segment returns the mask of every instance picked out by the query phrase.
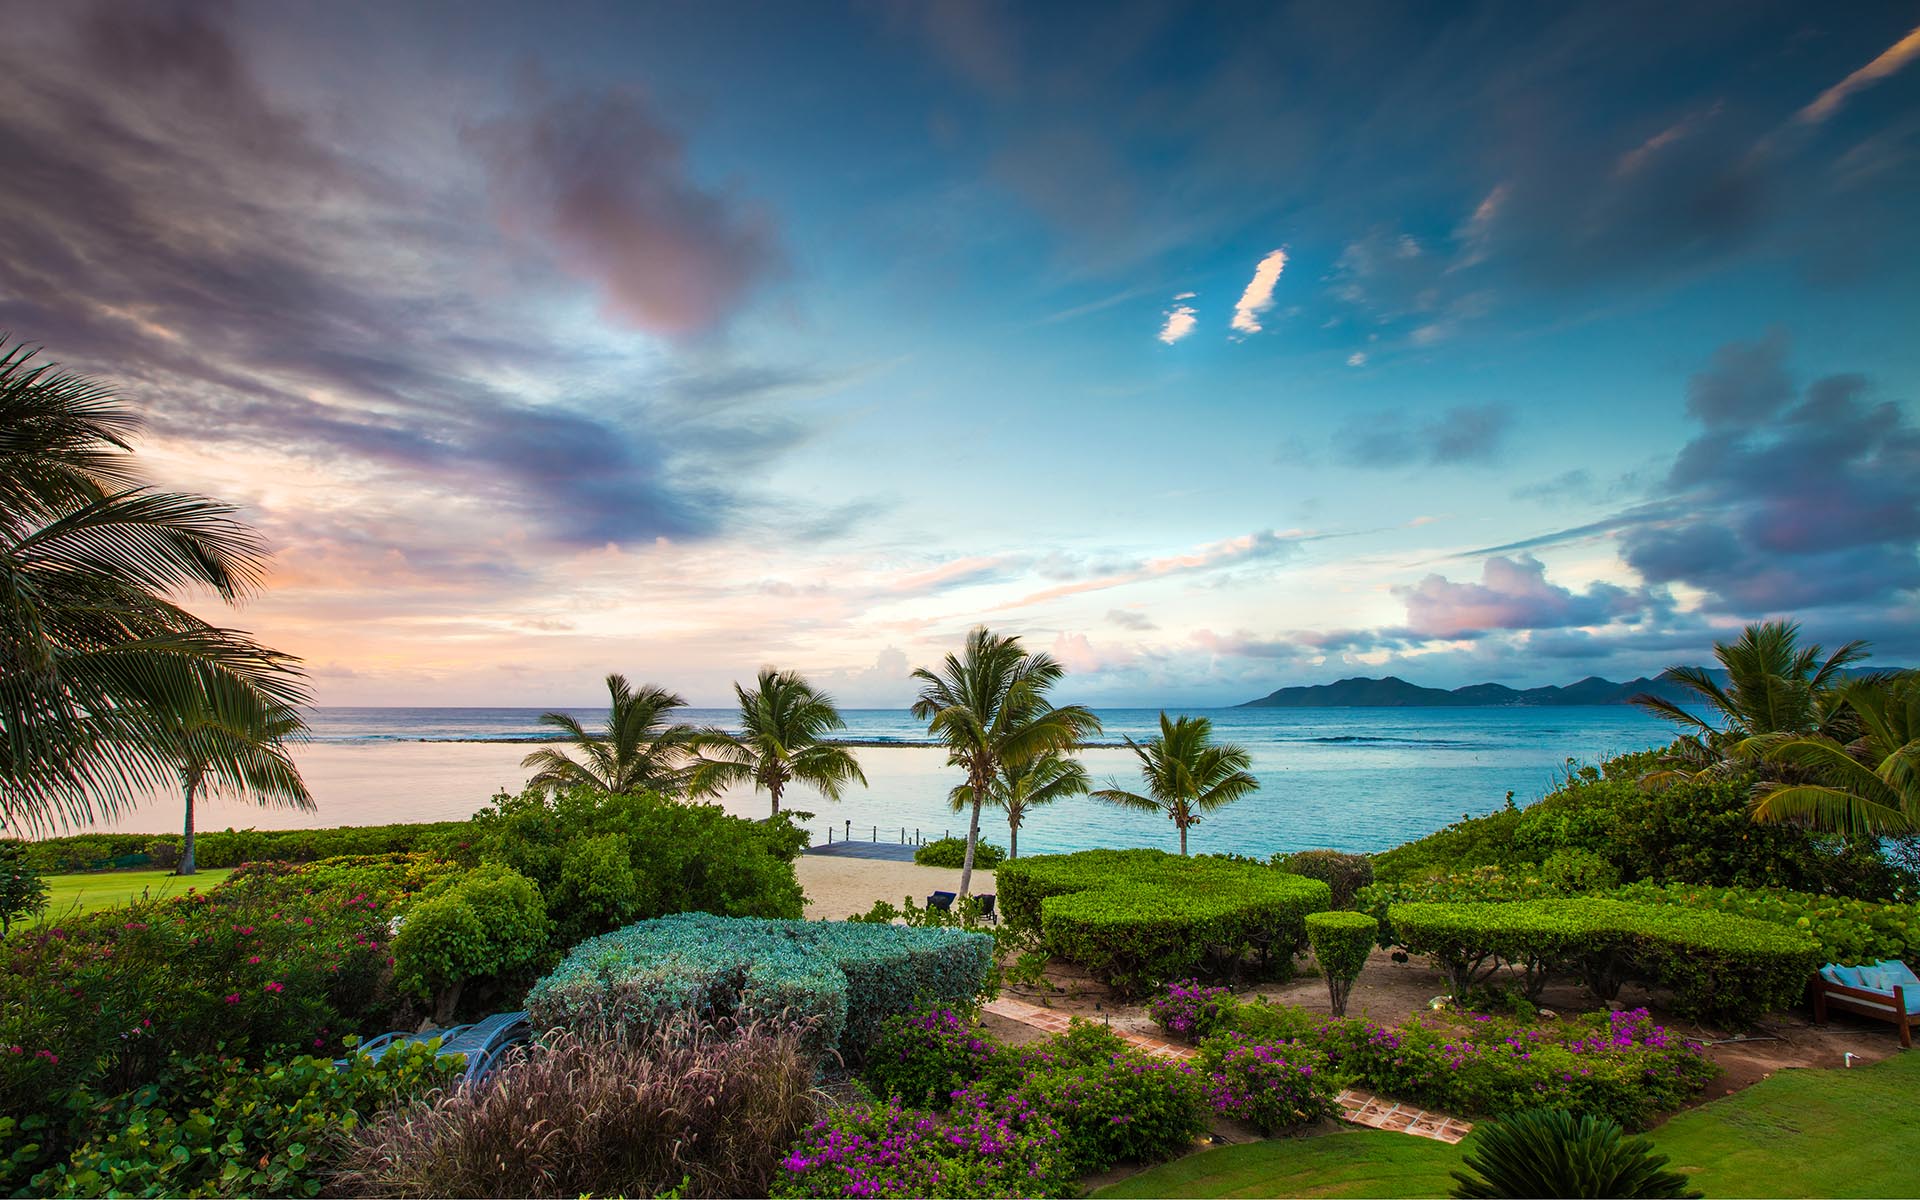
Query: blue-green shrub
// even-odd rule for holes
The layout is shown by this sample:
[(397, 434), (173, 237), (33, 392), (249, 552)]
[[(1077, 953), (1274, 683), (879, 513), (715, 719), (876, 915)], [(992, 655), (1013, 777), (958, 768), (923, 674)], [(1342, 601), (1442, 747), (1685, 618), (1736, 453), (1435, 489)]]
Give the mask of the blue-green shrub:
[(877, 1038), (886, 1019), (928, 1003), (970, 1008), (983, 988), (991, 965), (992, 938), (958, 929), (721, 917), (691, 912), (638, 923), (580, 944), (528, 994), (528, 1007), (536, 1026), (628, 1035), (654, 1028), (689, 1011), (704, 1019), (771, 1020), (807, 1023), (815, 1050), (837, 1049), (847, 1058), (857, 1062)]
[(1138, 993), (1173, 979), (1237, 969), (1251, 955), (1262, 972), (1284, 972), (1305, 940), (1305, 915), (1331, 907), (1331, 886), (1253, 862), (1214, 857), (1188, 858), (1154, 850), (1096, 851), (1012, 860), (998, 869), (997, 888), (1008, 922), (1018, 928), (1037, 929), (1049, 953), (1081, 966), (1122, 993)]

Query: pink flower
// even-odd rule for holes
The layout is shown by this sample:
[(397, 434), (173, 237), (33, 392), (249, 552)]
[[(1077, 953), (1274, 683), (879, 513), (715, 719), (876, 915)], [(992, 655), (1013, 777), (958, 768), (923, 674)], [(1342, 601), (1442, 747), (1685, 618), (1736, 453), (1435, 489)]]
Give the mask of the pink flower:
[(229, 1004), (236, 1004), (239, 1002), (240, 998), (239, 994), (235, 993), (233, 994), (228, 994), (225, 998), (225, 1002)]
[(265, 990), (271, 993), (279, 993), (284, 991), (284, 985), (276, 981), (268, 981), (265, 985)]
[(251, 965), (256, 965), (262, 962), (261, 956), (256, 955), (248, 958), (247, 962)]

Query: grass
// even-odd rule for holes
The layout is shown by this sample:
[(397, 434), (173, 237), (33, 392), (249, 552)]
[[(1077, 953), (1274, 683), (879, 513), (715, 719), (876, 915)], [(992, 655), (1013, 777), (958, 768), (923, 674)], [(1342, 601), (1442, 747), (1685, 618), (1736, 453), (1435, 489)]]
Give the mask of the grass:
[[(1785, 1197), (1878, 1197), (1914, 1195), (1920, 1136), (1913, 1117), (1920, 1108), (1920, 1053), (1906, 1052), (1875, 1065), (1851, 1069), (1788, 1069), (1724, 1099), (1679, 1114), (1651, 1134), (1658, 1151), (1708, 1196)], [(1102, 1197), (1397, 1197), (1446, 1196), (1454, 1183), (1448, 1173), (1459, 1165), (1463, 1149), (1401, 1134), (1354, 1130), (1319, 1137), (1258, 1142), (1211, 1150), (1156, 1167), (1096, 1192)]]
[(1370, 1130), (1352, 1130), (1316, 1137), (1254, 1142), (1208, 1150), (1154, 1168), (1097, 1191), (1099, 1197), (1415, 1197), (1446, 1196), (1453, 1183), (1448, 1173), (1460, 1164), (1460, 1149), (1427, 1139)]
[(157, 899), (184, 893), (189, 888), (208, 889), (230, 875), (230, 869), (203, 869), (191, 877), (177, 876), (165, 870), (108, 871), (48, 876), (44, 878), (49, 893), (48, 918), (56, 919), (76, 912), (85, 913), (119, 905), (140, 897), (143, 891)]

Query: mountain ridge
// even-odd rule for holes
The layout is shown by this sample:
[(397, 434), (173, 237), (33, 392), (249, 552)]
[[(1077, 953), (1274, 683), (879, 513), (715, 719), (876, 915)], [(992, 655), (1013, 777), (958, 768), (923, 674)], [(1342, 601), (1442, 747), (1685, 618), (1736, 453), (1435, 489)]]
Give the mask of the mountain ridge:
[(1672, 679), (1669, 671), (1620, 683), (1592, 675), (1567, 685), (1519, 689), (1489, 682), (1449, 690), (1416, 685), (1398, 677), (1352, 677), (1329, 684), (1284, 687), (1234, 707), (1350, 707), (1385, 708), (1412, 707), (1548, 707), (1625, 705), (1636, 695), (1651, 694), (1677, 703), (1693, 695)]

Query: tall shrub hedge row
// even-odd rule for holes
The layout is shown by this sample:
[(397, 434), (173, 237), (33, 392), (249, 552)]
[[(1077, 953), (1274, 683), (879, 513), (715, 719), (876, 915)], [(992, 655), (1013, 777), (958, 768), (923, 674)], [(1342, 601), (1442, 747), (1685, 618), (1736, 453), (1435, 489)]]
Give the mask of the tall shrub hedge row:
[(532, 989), (526, 1004), (536, 1027), (628, 1035), (644, 1034), (690, 1012), (708, 1020), (805, 1022), (814, 1050), (839, 1049), (845, 1059), (859, 1061), (887, 1018), (928, 1003), (968, 1007), (983, 990), (992, 961), (992, 938), (954, 928), (922, 928), (842, 922), (734, 918), (688, 913), (640, 922), (582, 943)]
[[(469, 822), (459, 821), (271, 831), (249, 829), (199, 832), (196, 837), (195, 861), (201, 868), (228, 868), (251, 862), (306, 862), (336, 857), (428, 852), (447, 857), (459, 856), (473, 832)], [(178, 834), (90, 833), (28, 842), (28, 859), (41, 873), (54, 874), (85, 871), (133, 856), (146, 856), (151, 866), (169, 869), (178, 863), (182, 838)]]
[(1238, 971), (1249, 957), (1261, 972), (1284, 971), (1305, 940), (1305, 915), (1331, 907), (1330, 885), (1244, 860), (1181, 857), (1154, 850), (1097, 850), (1008, 861), (995, 874), (1002, 909), (1013, 926), (1038, 931), (1049, 954), (1081, 966), (1122, 993), (1137, 993), (1182, 977)]
[(1627, 978), (1671, 987), (1677, 1013), (1740, 1025), (1796, 1002), (1822, 955), (1813, 940), (1800, 932), (1739, 916), (1671, 906), (1582, 897), (1489, 904), (1396, 904), (1388, 917), (1408, 951), (1429, 954), (1448, 975), (1458, 995), (1503, 965), (1520, 968), (1527, 989), (1535, 995), (1551, 972), (1574, 969), (1602, 999), (1613, 1000)]

